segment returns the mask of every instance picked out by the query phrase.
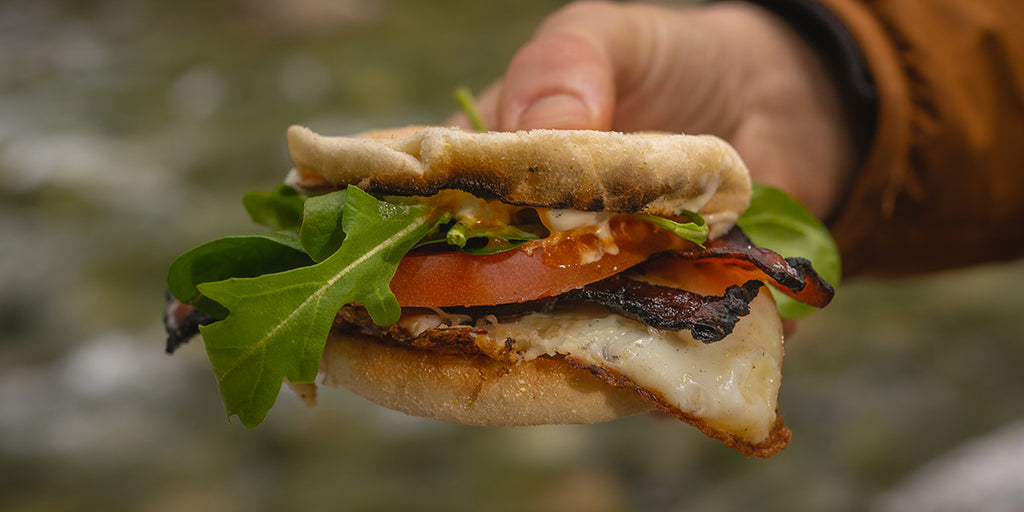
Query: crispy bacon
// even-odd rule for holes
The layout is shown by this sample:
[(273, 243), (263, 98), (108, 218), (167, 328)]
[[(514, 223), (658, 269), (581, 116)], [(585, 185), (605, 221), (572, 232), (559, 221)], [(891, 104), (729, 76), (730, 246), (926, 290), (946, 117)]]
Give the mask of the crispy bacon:
[(168, 292), (167, 297), (167, 304), (164, 314), (164, 323), (167, 336), (165, 352), (170, 355), (180, 346), (188, 341), (199, 333), (199, 326), (211, 323), (217, 320), (200, 312), (190, 305), (181, 303)]
[(750, 240), (738, 227), (734, 227), (724, 236), (706, 243), (706, 249), (671, 253), (677, 258), (704, 263), (719, 263), (731, 268), (731, 272), (736, 276), (734, 282), (739, 282), (754, 279), (764, 280), (787, 295), (801, 302), (817, 307), (824, 307), (832, 300), (834, 293), (833, 287), (816, 273), (808, 260), (799, 257), (785, 258), (773, 251), (753, 246)]
[[(731, 333), (739, 318), (749, 313), (749, 303), (756, 297), (763, 281), (768, 283), (797, 300), (818, 307), (825, 307), (835, 294), (833, 288), (814, 271), (809, 261), (802, 258), (784, 258), (771, 250), (755, 247), (739, 228), (733, 228), (724, 236), (707, 243), (706, 248), (664, 253), (624, 274), (620, 274), (559, 296), (558, 300), (583, 300), (598, 303), (615, 312), (659, 329), (676, 330), (688, 329), (694, 338), (708, 343), (720, 340)], [(636, 280), (629, 278), (629, 274), (641, 275), (660, 274), (670, 286), (649, 283), (643, 278)], [(718, 282), (724, 291), (719, 295), (708, 293), (707, 281)], [(696, 285), (689, 290), (680, 289), (689, 285)], [(700, 285), (694, 281), (706, 281)]]
[(718, 341), (730, 334), (739, 318), (749, 313), (749, 304), (757, 295), (763, 283), (755, 279), (748, 281), (742, 285), (730, 285), (722, 296), (705, 295), (630, 279), (620, 274), (565, 294), (567, 298), (596, 302), (619, 314), (639, 321), (656, 328), (675, 331), (689, 330), (694, 338), (706, 343)]

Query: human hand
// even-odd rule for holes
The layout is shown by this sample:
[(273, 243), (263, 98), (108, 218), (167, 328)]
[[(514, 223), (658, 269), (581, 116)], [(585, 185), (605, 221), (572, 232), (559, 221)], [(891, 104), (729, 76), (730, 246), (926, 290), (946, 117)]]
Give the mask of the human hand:
[[(855, 163), (854, 146), (837, 87), (820, 57), (786, 22), (760, 7), (739, 2), (689, 8), (636, 4), (581, 2), (560, 9), (543, 21), (532, 38), (514, 55), (503, 77), (480, 94), (477, 105), (486, 124), (493, 129), (508, 130), (539, 128), (584, 129), (629, 131), (646, 130), (716, 134), (731, 142), (749, 166), (753, 179), (788, 191), (820, 218), (827, 218), (841, 199), (845, 185)], [(449, 123), (469, 128), (469, 121), (459, 113)]]

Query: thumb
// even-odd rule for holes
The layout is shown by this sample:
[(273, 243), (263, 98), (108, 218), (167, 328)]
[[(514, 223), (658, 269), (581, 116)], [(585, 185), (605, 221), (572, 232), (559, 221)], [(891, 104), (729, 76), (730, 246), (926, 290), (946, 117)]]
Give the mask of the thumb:
[(586, 32), (579, 29), (579, 18), (555, 14), (540, 29), (534, 38), (523, 46), (512, 59), (506, 71), (497, 110), (499, 130), (510, 130), (540, 128), (609, 130), (613, 118), (615, 86), (613, 65), (603, 40), (594, 36), (594, 31)]
[(568, 92), (558, 92), (537, 98), (522, 111), (516, 124), (518, 129), (548, 128), (563, 129), (600, 129), (599, 122), (594, 119), (595, 116), (591, 108), (580, 95)]

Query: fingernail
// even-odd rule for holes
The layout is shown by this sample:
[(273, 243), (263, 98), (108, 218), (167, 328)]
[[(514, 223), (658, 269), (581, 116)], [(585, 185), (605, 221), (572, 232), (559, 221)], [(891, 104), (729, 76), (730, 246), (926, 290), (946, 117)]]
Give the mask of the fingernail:
[(518, 125), (520, 129), (548, 128), (559, 129), (583, 129), (591, 127), (589, 109), (578, 97), (566, 94), (557, 94), (538, 99), (521, 114)]

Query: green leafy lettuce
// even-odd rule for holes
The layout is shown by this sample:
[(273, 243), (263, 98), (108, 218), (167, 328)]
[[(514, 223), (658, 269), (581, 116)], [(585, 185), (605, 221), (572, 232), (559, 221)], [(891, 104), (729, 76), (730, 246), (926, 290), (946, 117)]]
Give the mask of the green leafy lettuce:
[(346, 236), (342, 220), (344, 215), (348, 190), (344, 189), (323, 195), (311, 197), (305, 201), (304, 218), (299, 231), (299, 240), (303, 249), (308, 253), (313, 260), (319, 262), (325, 260), (339, 249)]
[(483, 255), (507, 251), (515, 248), (529, 241), (546, 237), (548, 233), (544, 226), (534, 225), (516, 226), (512, 225), (477, 227), (471, 226), (459, 221), (453, 221), (438, 227), (440, 228), (420, 242), (417, 246), (446, 244), (450, 248), (469, 254)]
[(467, 117), (474, 130), (478, 132), (485, 132), (489, 130), (484, 122), (476, 106), (474, 96), (471, 90), (467, 87), (459, 87), (455, 89), (453, 96), (456, 102), (460, 108)]
[[(755, 245), (773, 250), (784, 257), (802, 257), (811, 261), (816, 272), (833, 286), (838, 285), (841, 275), (841, 263), (838, 249), (834, 240), (825, 225), (793, 198), (777, 188), (755, 183), (750, 205), (736, 222)], [(799, 302), (770, 287), (777, 302), (780, 315), (786, 318), (799, 318), (817, 309)]]
[(679, 214), (688, 218), (690, 222), (680, 222), (654, 215), (646, 214), (637, 215), (638, 218), (667, 230), (671, 231), (678, 236), (694, 243), (703, 248), (703, 244), (707, 239), (709, 233), (709, 229), (704, 218), (695, 212), (685, 210)]
[(296, 234), (287, 232), (274, 232), (261, 234), (230, 236), (208, 242), (179, 256), (170, 266), (167, 279), (169, 292), (180, 301), (192, 305), (201, 312), (214, 318), (223, 318), (228, 315), (228, 310), (199, 291), (198, 286), (202, 283), (213, 282), (235, 277), (252, 277), (284, 271), (312, 264), (311, 258), (303, 251)]
[(380, 325), (391, 325), (399, 319), (400, 306), (388, 286), (400, 260), (417, 241), (433, 229), (440, 219), (425, 206), (395, 205), (378, 200), (354, 187), (349, 187), (344, 203), (342, 228), (347, 235), (334, 253), (317, 263), (285, 271), (252, 277), (232, 277), (224, 280), (200, 283), (196, 287), (201, 294), (229, 311), (225, 319), (200, 328), (218, 382), (221, 396), (229, 415), (237, 415), (244, 425), (252, 427), (261, 422), (275, 401), (284, 377), (294, 382), (312, 382), (318, 373), (319, 361), (335, 315), (343, 305), (354, 301), (364, 305), (373, 320)]
[(253, 191), (246, 194), (242, 200), (244, 207), (254, 222), (275, 229), (297, 229), (301, 224), (305, 200), (298, 191), (287, 185), (282, 184), (276, 186), (272, 192)]

